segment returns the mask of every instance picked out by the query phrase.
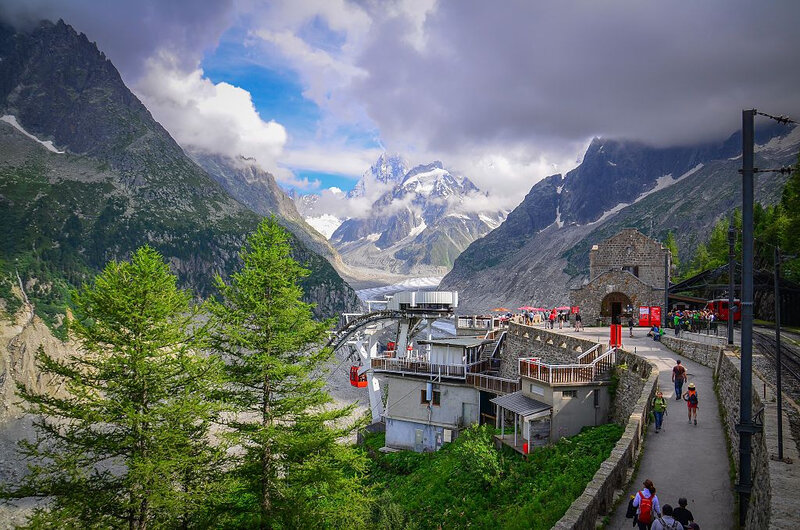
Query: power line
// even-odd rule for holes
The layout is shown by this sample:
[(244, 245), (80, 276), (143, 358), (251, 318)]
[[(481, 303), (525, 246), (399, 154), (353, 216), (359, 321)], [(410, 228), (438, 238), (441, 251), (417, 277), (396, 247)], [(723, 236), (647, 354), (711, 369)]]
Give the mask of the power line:
[(786, 116), (777, 116), (771, 115), (767, 113), (759, 111), (755, 111), (756, 114), (772, 119), (779, 123), (784, 124), (797, 124), (798, 122)]

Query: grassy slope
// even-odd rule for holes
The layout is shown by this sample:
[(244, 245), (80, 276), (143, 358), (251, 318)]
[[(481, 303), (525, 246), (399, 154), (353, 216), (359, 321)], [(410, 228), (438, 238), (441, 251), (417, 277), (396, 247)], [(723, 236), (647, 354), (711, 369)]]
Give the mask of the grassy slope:
[[(405, 451), (383, 455), (372, 451), (377, 458), (372, 476), (378, 497), (375, 525), (383, 527), (426, 528), (471, 528), (547, 529), (560, 519), (571, 504), (581, 493), (622, 434), (622, 428), (614, 424), (587, 429), (580, 434), (551, 446), (538, 449), (525, 460), (509, 450), (496, 451), (491, 442), (492, 430), (485, 426), (472, 428), (436, 453), (420, 454)], [(367, 446), (374, 450), (383, 444), (382, 434), (367, 439)]]

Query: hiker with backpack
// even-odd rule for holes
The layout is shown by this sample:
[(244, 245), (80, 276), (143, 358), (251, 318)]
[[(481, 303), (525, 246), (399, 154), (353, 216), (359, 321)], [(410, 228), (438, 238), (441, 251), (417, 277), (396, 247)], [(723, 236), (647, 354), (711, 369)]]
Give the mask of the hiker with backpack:
[(683, 394), (683, 399), (687, 402), (689, 423), (692, 423), (692, 419), (694, 419), (694, 425), (697, 426), (697, 417), (698, 399), (698, 395), (694, 383), (689, 383), (687, 392)]
[(671, 505), (667, 504), (663, 506), (663, 514), (656, 517), (651, 526), (651, 530), (684, 530), (683, 525), (673, 517), (673, 509)]
[(663, 420), (663, 418), (666, 413), (667, 407), (667, 403), (661, 391), (658, 391), (656, 397), (654, 397), (651, 404), (655, 420), (655, 431), (656, 433), (660, 432)]
[(676, 400), (680, 400), (682, 396), (682, 389), (683, 385), (687, 378), (686, 368), (681, 364), (681, 360), (678, 359), (675, 366), (672, 371), (672, 380), (675, 386), (675, 392)]
[(656, 494), (656, 490), (652, 481), (648, 479), (643, 482), (644, 488), (637, 493), (631, 504), (637, 509), (635, 521), (639, 530), (649, 530), (651, 525), (654, 520), (661, 512), (661, 508)]

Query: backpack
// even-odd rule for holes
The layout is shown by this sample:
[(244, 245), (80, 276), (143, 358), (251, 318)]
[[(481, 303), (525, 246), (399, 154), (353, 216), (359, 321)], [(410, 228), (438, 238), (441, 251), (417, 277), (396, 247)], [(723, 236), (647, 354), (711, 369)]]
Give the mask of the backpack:
[(666, 530), (675, 530), (679, 527), (677, 525), (679, 524), (677, 520), (673, 518), (673, 522), (671, 523), (667, 523), (662, 517), (658, 517), (658, 520), (661, 524), (663, 529)]
[(697, 405), (698, 404), (698, 400), (697, 393), (695, 392), (693, 393), (689, 393), (688, 400), (689, 403), (693, 405)]
[(652, 521), (653, 495), (647, 498), (644, 497), (643, 492), (639, 492), (640, 499), (638, 521), (645, 524), (650, 524)]

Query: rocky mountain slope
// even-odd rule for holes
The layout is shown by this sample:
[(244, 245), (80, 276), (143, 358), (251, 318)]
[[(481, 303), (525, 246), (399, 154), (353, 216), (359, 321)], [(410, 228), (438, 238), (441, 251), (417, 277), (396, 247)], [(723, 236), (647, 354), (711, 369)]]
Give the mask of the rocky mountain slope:
[(371, 203), (402, 180), (408, 171), (408, 163), (400, 156), (383, 153), (379, 158), (362, 176), (353, 188), (346, 193), (336, 188), (325, 190), (326, 197), (322, 198), (320, 194), (300, 194), (292, 190), (289, 195), (295, 201), (297, 209), (306, 222), (315, 228), (329, 239), (339, 226), (346, 220), (351, 217), (353, 212), (348, 208), (331, 208), (328, 202), (332, 200), (338, 202), (339, 206), (353, 199), (357, 199), (361, 202), (367, 201)]
[(234, 198), (261, 216), (275, 215), (279, 222), (296, 236), (307, 248), (325, 258), (340, 272), (343, 266), (341, 257), (324, 236), (306, 222), (297, 210), (295, 203), (279, 185), (272, 174), (266, 171), (253, 160), (241, 157), (237, 159), (187, 148), (186, 153)]
[[(409, 275), (431, 275), (444, 274), (451, 266), (456, 257), (473, 241), (498, 226), (504, 217), (503, 212), (472, 212), (465, 204), (471, 197), (481, 193), (468, 178), (451, 174), (439, 161), (430, 164), (419, 166), (407, 172), (402, 179), (377, 198), (366, 215), (349, 219), (343, 222), (330, 238), (346, 263), (354, 266), (376, 268)], [(396, 166), (388, 166), (391, 170), (391, 178), (386, 178), (384, 182), (390, 185), (397, 177)], [(375, 166), (387, 166), (381, 158)]]
[[(706, 240), (710, 228), (720, 217), (741, 205), (741, 180), (737, 172), (740, 167), (741, 136), (737, 133), (723, 143), (687, 148), (658, 149), (635, 143), (596, 139), (590, 146), (580, 166), (565, 175), (554, 175), (537, 183), (502, 225), (483, 238), (476, 241), (458, 257), (451, 272), (443, 280), (439, 288), (460, 290), (460, 310), (481, 311), (501, 303), (510, 307), (516, 304), (552, 305), (567, 302), (569, 288), (579, 286), (588, 274), (588, 252), (592, 245), (609, 237), (625, 227), (633, 227), (654, 238), (663, 240), (670, 229), (676, 235), (682, 259), (687, 259), (699, 243)], [(756, 161), (758, 168), (795, 164), (800, 144), (800, 129), (762, 127), (757, 138), (758, 147)], [(777, 202), (785, 176), (766, 173), (757, 176), (755, 199), (767, 205)]]
[[(184, 284), (203, 294), (209, 294), (214, 273), (228, 274), (236, 265), (238, 250), (245, 236), (254, 229), (261, 217), (237, 201), (186, 155), (135, 96), (128, 90), (111, 62), (84, 36), (65, 24), (45, 22), (23, 34), (0, 25), (0, 114), (7, 118), (0, 125), (0, 223), (4, 228), (0, 243), (3, 268), (18, 260), (23, 274), (76, 283), (84, 280), (111, 259), (124, 258), (135, 248), (148, 242), (166, 257)], [(309, 300), (319, 303), (317, 314), (331, 315), (358, 305), (355, 293), (325, 260), (295, 239), (295, 256), (314, 271), (304, 285)], [(51, 142), (51, 150), (41, 143)]]

